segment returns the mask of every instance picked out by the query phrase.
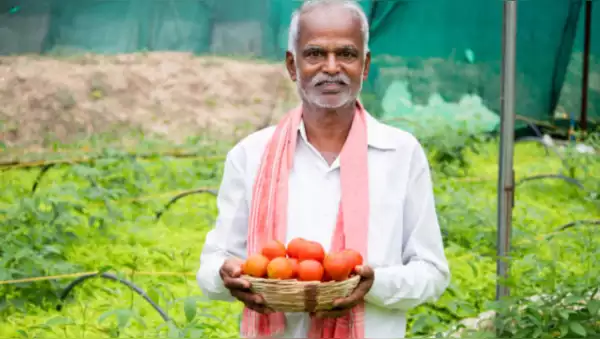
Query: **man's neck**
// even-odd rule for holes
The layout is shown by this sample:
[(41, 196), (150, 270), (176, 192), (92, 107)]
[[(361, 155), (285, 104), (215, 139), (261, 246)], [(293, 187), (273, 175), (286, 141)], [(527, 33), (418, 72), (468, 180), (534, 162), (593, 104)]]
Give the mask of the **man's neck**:
[(354, 104), (337, 109), (331, 110), (316, 108), (309, 105), (304, 105), (303, 118), (304, 123), (308, 140), (315, 148), (325, 156), (329, 163), (340, 153), (347, 137), (353, 120), (355, 109)]

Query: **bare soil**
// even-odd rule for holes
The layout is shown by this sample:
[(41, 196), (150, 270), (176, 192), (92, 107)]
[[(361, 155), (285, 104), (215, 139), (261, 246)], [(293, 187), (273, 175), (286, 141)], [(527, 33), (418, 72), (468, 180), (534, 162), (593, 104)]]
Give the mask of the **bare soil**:
[(212, 131), (224, 137), (235, 137), (271, 123), (298, 102), (294, 83), (289, 79), (283, 64), (271, 64), (212, 57), (198, 57), (187, 53), (160, 52), (111, 56), (89, 55), (61, 59), (37, 56), (0, 57), (0, 141), (9, 146), (44, 146), (55, 141), (65, 142), (96, 134), (136, 128), (148, 134), (156, 134), (174, 141), (181, 141), (185, 138)]

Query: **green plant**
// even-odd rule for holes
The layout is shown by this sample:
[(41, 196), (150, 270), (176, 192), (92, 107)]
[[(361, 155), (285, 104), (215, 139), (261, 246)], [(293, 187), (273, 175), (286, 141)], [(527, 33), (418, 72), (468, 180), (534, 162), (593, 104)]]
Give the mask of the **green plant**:
[[(217, 189), (222, 171), (222, 156), (227, 148), (200, 137), (183, 146), (139, 137), (139, 143), (128, 147), (127, 151), (116, 149), (112, 140), (98, 138), (88, 143), (60, 146), (61, 152), (37, 155), (61, 161), (95, 155), (97, 160), (52, 166), (43, 176), (33, 195), (31, 188), (39, 173), (39, 167), (2, 171), (0, 206), (0, 232), (3, 255), (0, 260), (0, 270), (6, 279), (105, 269), (118, 273), (138, 286), (170, 316), (166, 323), (147, 302), (128, 287), (109, 280), (91, 279), (71, 292), (60, 312), (54, 309), (56, 297), (72, 279), (1, 285), (4, 325), (0, 327), (0, 336), (60, 338), (71, 337), (94, 338), (122, 337), (187, 338), (203, 337), (218, 338), (237, 336), (240, 304), (215, 302), (203, 298), (193, 278), (204, 239), (216, 216), (216, 200), (211, 194), (184, 194), (207, 187)], [(494, 306), (495, 276), (497, 142), (489, 141), (474, 143), (475, 152), (463, 149), (461, 156), (475, 178), (467, 177), (449, 162), (444, 171), (436, 158), (436, 147), (446, 147), (444, 134), (423, 142), (431, 157), (438, 214), (444, 234), (445, 249), (453, 273), (450, 287), (438, 302), (420, 306), (409, 313), (409, 334), (415, 336), (442, 335), (461, 320), (491, 309), (510, 315), (516, 305), (537, 307), (545, 314), (561, 295), (585, 295), (587, 287), (597, 283), (592, 274), (598, 275), (598, 228), (594, 226), (577, 226), (557, 232), (558, 227), (574, 220), (587, 219), (598, 210), (597, 201), (589, 200), (587, 192), (559, 182), (540, 180), (518, 187), (514, 214), (511, 272), (516, 283), (512, 285), (515, 299)], [(519, 176), (534, 175), (547, 168), (559, 170), (563, 164), (557, 157), (547, 158), (541, 149), (531, 145), (517, 145), (515, 167)], [(600, 164), (590, 162), (587, 176), (582, 171), (577, 177), (587, 183), (592, 182)], [(531, 317), (520, 316), (516, 332), (526, 334), (533, 324)], [(131, 154), (161, 153), (198, 153), (196, 157), (153, 156), (135, 157)], [(562, 293), (541, 303), (528, 301), (531, 295), (553, 295), (553, 290)], [(570, 315), (568, 320), (579, 319), (589, 335), (593, 324)], [(481, 330), (473, 335), (489, 337), (490, 333)], [(544, 323), (561, 325), (552, 317)], [(22, 249), (19, 261), (11, 260)], [(32, 154), (22, 161), (36, 161)], [(182, 197), (165, 208), (177, 195)], [(159, 275), (151, 272), (169, 272), (173, 274)]]
[(419, 125), (415, 133), (424, 147), (430, 153), (431, 163), (435, 170), (445, 175), (452, 176), (469, 175), (470, 164), (468, 160), (469, 153), (478, 154), (481, 150), (480, 145), (488, 138), (479, 131), (474, 131), (469, 129), (467, 122), (451, 128), (441, 120), (423, 122)]

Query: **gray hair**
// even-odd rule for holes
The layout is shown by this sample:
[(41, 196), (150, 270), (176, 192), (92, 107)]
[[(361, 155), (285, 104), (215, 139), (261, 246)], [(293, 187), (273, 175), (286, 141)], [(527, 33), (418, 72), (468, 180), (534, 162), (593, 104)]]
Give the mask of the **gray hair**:
[(344, 8), (350, 10), (360, 21), (361, 31), (363, 38), (365, 56), (369, 50), (368, 44), (369, 42), (369, 23), (365, 13), (361, 7), (356, 1), (348, 0), (308, 0), (303, 3), (301, 7), (292, 14), (288, 39), (288, 50), (295, 58), (299, 35), (299, 21), (300, 15), (312, 9), (322, 6), (324, 7), (336, 4), (340, 5)]

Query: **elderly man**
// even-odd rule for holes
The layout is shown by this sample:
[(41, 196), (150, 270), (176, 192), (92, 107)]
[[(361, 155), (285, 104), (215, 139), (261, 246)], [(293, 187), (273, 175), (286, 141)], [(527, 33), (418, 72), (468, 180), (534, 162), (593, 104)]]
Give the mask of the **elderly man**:
[[(407, 132), (382, 124), (368, 114), (357, 99), (362, 83), (368, 74), (370, 62), (368, 21), (360, 6), (348, 1), (307, 1), (292, 17), (286, 63), (291, 79), (296, 82), (303, 103), (289, 113), (277, 124), (249, 135), (228, 152), (218, 199), (219, 213), (215, 228), (208, 233), (201, 257), (197, 280), (203, 293), (213, 300), (238, 300), (245, 304), (240, 334), (244, 337), (322, 338), (399, 338), (405, 335), (407, 311), (425, 302), (436, 300), (448, 286), (450, 275), (436, 213), (428, 161), (418, 141)], [(356, 268), (361, 280), (351, 296), (337, 301), (334, 310), (315, 314), (274, 312), (266, 307), (262, 296), (251, 293), (249, 282), (240, 277), (241, 261), (273, 237), (285, 243), (296, 237), (317, 241), (328, 251), (350, 248), (360, 251), (364, 258), (364, 265)]]

